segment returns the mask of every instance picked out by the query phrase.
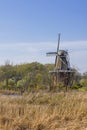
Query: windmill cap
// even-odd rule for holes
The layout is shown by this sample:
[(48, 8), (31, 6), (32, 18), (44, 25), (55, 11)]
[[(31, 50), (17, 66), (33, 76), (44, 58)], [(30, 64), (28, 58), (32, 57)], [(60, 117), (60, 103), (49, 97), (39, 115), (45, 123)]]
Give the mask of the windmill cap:
[(69, 53), (65, 50), (59, 50), (58, 53), (60, 55), (67, 55)]

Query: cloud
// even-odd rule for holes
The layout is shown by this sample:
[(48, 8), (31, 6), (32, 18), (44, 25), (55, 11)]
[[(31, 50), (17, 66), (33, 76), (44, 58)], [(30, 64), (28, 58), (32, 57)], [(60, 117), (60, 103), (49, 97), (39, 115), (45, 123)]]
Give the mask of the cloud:
[(71, 60), (71, 64), (72, 66), (76, 66), (80, 72), (84, 72), (87, 71), (87, 58), (86, 60), (87, 55), (87, 51), (85, 50), (81, 50), (79, 51), (80, 50), (70, 53)]
[[(34, 43), (3, 43), (5, 44), (0, 43), (0, 64), (4, 64), (7, 59), (14, 63), (15, 64), (25, 63), (30, 62), (37, 61), (43, 63), (54, 63), (55, 59), (55, 57), (46, 57), (46, 52), (55, 51), (57, 50), (57, 43), (55, 42), (41, 42), (37, 43), (38, 42)], [(74, 66), (78, 67), (81, 73), (82, 72), (87, 71), (87, 59), (86, 61), (87, 53), (87, 41), (69, 41), (67, 42), (61, 42), (60, 45), (60, 49), (68, 50), (69, 52), (70, 57), (71, 65)]]

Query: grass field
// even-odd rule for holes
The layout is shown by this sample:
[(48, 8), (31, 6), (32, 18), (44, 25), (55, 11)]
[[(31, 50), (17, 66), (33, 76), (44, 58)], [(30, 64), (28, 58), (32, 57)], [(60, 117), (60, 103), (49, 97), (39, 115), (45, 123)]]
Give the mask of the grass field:
[(87, 92), (69, 92), (65, 93), (61, 92), (60, 93), (44, 92), (40, 92), (36, 93), (33, 93), (25, 94), (22, 96), (12, 96), (0, 95), (0, 130), (87, 130)]

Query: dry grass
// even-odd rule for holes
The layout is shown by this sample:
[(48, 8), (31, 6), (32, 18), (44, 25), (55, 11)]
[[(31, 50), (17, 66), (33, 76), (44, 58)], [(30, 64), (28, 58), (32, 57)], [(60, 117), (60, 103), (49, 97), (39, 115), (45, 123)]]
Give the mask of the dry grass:
[(85, 92), (69, 92), (65, 94), (61, 92), (62, 93), (49, 93), (43, 92), (45, 93), (39, 92), (41, 93), (31, 93), (26, 95), (15, 97), (10, 96), (6, 96), (0, 95), (0, 129), (3, 130), (87, 130), (87, 93)]
[(0, 88), (0, 94), (7, 95), (11, 95), (12, 94), (13, 95), (18, 94), (22, 94), (21, 91), (8, 90), (2, 90), (4, 89), (1, 90)]

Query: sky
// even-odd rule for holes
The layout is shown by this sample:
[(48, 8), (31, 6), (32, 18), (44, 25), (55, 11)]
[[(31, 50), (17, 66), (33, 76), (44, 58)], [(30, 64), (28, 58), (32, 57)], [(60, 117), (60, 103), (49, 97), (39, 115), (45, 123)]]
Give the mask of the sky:
[(68, 50), (69, 54), (71, 67), (73, 67), (77, 68), (79, 72), (84, 73), (82, 72), (87, 72), (87, 0), (0, 0), (0, 65), (4, 65), (7, 60), (14, 64), (18, 64), (35, 62), (36, 61), (45, 64), (50, 63), (54, 63), (55, 59), (55, 57), (46, 57), (46, 52), (55, 51), (57, 50), (58, 33), (61, 33), (60, 48), (61, 49), (63, 49)]

